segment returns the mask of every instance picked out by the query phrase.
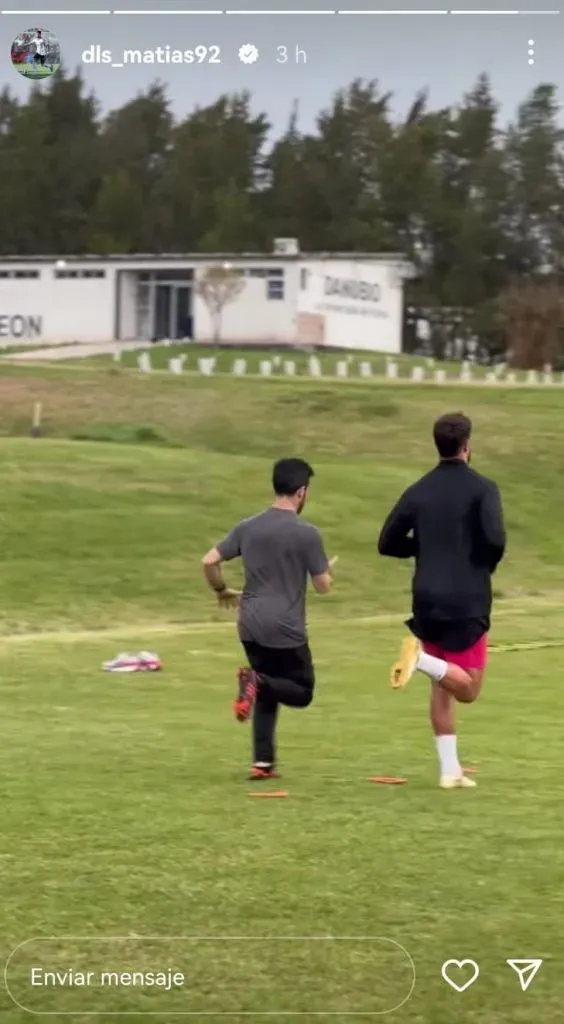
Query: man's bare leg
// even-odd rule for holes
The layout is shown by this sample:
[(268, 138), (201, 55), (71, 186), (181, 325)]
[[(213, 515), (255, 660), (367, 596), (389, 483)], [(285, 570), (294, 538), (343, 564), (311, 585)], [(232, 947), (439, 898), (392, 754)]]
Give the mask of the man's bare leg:
[[(475, 788), (475, 782), (465, 777), (458, 756), (455, 722), (455, 700), (465, 703), (469, 703), (476, 699), (482, 684), (483, 672), (476, 670), (465, 671), (447, 662), (447, 671), (442, 680), (433, 682), (431, 689), (431, 707), (430, 712), (441, 773), (441, 787), (447, 789), (460, 787)], [(459, 673), (469, 678), (461, 681)]]
[(422, 650), (420, 642), (413, 636), (403, 639), (399, 660), (391, 668), (391, 683), (394, 688), (404, 688), (416, 671), (426, 675), (435, 683), (439, 684), (461, 703), (471, 703), (476, 700), (481, 690), (483, 671), (475, 669), (465, 670), (447, 661), (429, 654)]
[(474, 703), (481, 691), (484, 674), (483, 670), (473, 669), (465, 669), (436, 657), (420, 652), (417, 659), (416, 670), (428, 675), (433, 681), (449, 693), (460, 703)]
[(455, 724), (455, 700), (451, 693), (436, 683), (431, 684), (430, 717), (440, 766), (441, 780), (460, 778), (463, 774), (458, 757)]
[(421, 672), (432, 680), (430, 716), (441, 766), (441, 788), (473, 788), (476, 783), (464, 776), (458, 758), (454, 716), (454, 702), (473, 703), (480, 693), (484, 674), (482, 669), (463, 669), (459, 666), (423, 651), (420, 643), (415, 637), (408, 637), (403, 641), (399, 660), (392, 666), (391, 679), (393, 688), (403, 688), (415, 672)]

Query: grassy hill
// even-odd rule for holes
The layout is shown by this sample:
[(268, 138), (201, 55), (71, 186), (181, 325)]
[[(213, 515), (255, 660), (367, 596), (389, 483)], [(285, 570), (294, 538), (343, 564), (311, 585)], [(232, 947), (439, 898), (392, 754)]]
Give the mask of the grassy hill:
[[(511, 541), (508, 558), (496, 581), (499, 594), (508, 597), (563, 591), (564, 537), (559, 528), (560, 500), (564, 487), (558, 471), (562, 447), (559, 424), (564, 419), (564, 394), (555, 392), (472, 390), (469, 394), (447, 388), (395, 388), (321, 384), (296, 387), (289, 382), (151, 378), (56, 370), (5, 373), (0, 379), (0, 432), (6, 436), (28, 433), (33, 402), (42, 401), (45, 438), (4, 441), (0, 463), (7, 529), (3, 544), (6, 564), (0, 583), (3, 629), (100, 626), (137, 620), (184, 621), (214, 614), (200, 580), (199, 559), (205, 548), (221, 537), (235, 520), (268, 502), (271, 460), (292, 452), (309, 458), (317, 471), (308, 514), (324, 530), (330, 550), (340, 553), (340, 585), (330, 602), (315, 602), (316, 613), (380, 613), (405, 609), (409, 569), (378, 560), (375, 544), (383, 517), (403, 488), (434, 461), (430, 430), (435, 416), (462, 403), (475, 422), (475, 466), (498, 479), (505, 499)], [(82, 583), (88, 566), (88, 586)]]
[[(4, 958), (31, 936), (67, 936), (48, 945), (30, 944), (13, 957), (0, 1003), (3, 1023), (23, 1024), (29, 1010), (68, 1013), (73, 1022), (94, 1011), (175, 1013), (267, 1011), (281, 1024), (284, 1012), (368, 1013), (397, 1007), (410, 992), (410, 962), (393, 942), (407, 948), (418, 974), (412, 997), (388, 1019), (406, 1024), (531, 1024), (532, 1020), (556, 1021), (561, 1011), (563, 853), (560, 832), (564, 647), (561, 618), (564, 536), (560, 527), (563, 397), (560, 392), (235, 380), (111, 373), (105, 366), (3, 367), (0, 373), (0, 472), (3, 538), (0, 583), (0, 860), (11, 883), (3, 889)], [(447, 794), (437, 791), (434, 748), (427, 724), (427, 685), (419, 678), (400, 696), (388, 689), (388, 670), (408, 607), (409, 569), (377, 558), (376, 541), (383, 516), (403, 488), (434, 461), (429, 430), (438, 413), (462, 407), (475, 420), (474, 465), (499, 480), (504, 497), (510, 541), (508, 559), (495, 579), (498, 595), (490, 670), (482, 700), (461, 715), (462, 757), (479, 767), (477, 792)], [(308, 513), (340, 560), (334, 594), (309, 605), (319, 690), (310, 710), (281, 714), (281, 765), (289, 800), (250, 800), (244, 783), (250, 735), (229, 716), (235, 667), (240, 659), (231, 617), (218, 613), (202, 582), (199, 558), (236, 520), (268, 502), (271, 460), (288, 453), (305, 455), (317, 469)], [(29, 987), (29, 966), (150, 970), (161, 964), (183, 972), (189, 981), (178, 994), (143, 991)], [(158, 678), (102, 674), (99, 664), (122, 648), (159, 651), (165, 668)], [(446, 987), (440, 973), (443, 960), (471, 956), (480, 963), (480, 979), (462, 997)], [(543, 957), (546, 963), (525, 997), (505, 958)], [(324, 944), (291, 940), (291, 936), (379, 936), (391, 942)], [(245, 943), (183, 943), (165, 936), (249, 936)], [(403, 775), (409, 785), (385, 790), (365, 781), (370, 774)], [(31, 410), (37, 400), (43, 404), (45, 438), (29, 438)], [(69, 936), (122, 936), (98, 946)], [(140, 943), (142, 935), (166, 937), (159, 943)]]

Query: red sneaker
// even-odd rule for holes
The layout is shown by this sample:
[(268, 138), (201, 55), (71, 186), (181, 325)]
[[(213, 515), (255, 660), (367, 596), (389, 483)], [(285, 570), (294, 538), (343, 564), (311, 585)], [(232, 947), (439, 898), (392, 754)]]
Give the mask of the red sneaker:
[(250, 770), (249, 775), (250, 780), (276, 779), (280, 778), (280, 774), (275, 769), (273, 765), (269, 766), (261, 765), (253, 765)]
[(252, 712), (256, 698), (258, 686), (258, 678), (255, 672), (251, 669), (246, 667), (238, 669), (238, 682), (239, 690), (237, 699), (233, 702), (233, 711), (238, 721), (243, 722), (248, 720)]

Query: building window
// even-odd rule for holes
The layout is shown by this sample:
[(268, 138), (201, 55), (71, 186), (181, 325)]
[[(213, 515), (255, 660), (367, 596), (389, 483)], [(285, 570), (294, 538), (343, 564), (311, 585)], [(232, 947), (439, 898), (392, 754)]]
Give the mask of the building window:
[(98, 279), (105, 278), (106, 274), (104, 270), (65, 270), (55, 270), (54, 274), (57, 279)]
[(305, 267), (300, 270), (300, 286), (301, 290), (307, 290), (308, 284), (308, 271)]
[(270, 300), (284, 300), (284, 278), (272, 277), (269, 276), (267, 283), (267, 298)]
[(0, 279), (36, 279), (40, 277), (39, 271), (8, 271), (2, 270), (0, 273)]
[(284, 277), (284, 268), (260, 268), (254, 267), (252, 268), (247, 268), (243, 271), (245, 275), (252, 278), (283, 279)]
[(192, 271), (184, 268), (180, 269), (156, 270), (153, 276), (154, 280), (161, 282), (182, 282), (186, 283), (188, 279), (192, 276)]

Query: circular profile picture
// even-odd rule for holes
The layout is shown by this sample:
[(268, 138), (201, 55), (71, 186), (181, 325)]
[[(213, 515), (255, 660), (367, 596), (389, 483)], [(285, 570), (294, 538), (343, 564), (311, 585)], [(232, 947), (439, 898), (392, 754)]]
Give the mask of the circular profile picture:
[(51, 77), (60, 67), (60, 46), (55, 34), (45, 28), (29, 28), (19, 33), (14, 39), (11, 46), (11, 60), (14, 67), (20, 75), (34, 81)]

